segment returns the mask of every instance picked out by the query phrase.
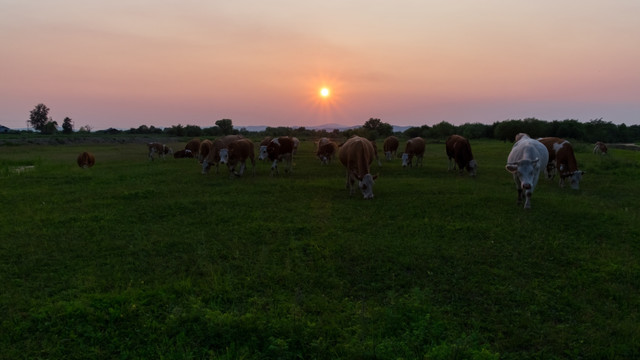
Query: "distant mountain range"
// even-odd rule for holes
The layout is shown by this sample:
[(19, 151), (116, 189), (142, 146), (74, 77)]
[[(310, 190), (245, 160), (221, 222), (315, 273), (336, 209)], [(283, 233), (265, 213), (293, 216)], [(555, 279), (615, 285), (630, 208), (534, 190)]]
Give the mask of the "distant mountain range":
[[(333, 123), (324, 124), (315, 126), (304, 126), (306, 129), (315, 130), (322, 130), (331, 131), (336, 130), (342, 131), (362, 127), (362, 125), (349, 126), (340, 124)], [(243, 128), (251, 132), (258, 132), (266, 130), (268, 126), (264, 125), (250, 126), (242, 126), (234, 125), (234, 128), (239, 129)], [(394, 132), (403, 132), (412, 127), (413, 126), (404, 126), (392, 125)], [(294, 128), (298, 128), (303, 126), (291, 126)]]

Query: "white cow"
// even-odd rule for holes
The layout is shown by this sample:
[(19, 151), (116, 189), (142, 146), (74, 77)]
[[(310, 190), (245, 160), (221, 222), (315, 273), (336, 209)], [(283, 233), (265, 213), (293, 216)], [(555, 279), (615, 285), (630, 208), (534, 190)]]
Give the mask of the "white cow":
[(519, 133), (516, 137), (517, 141), (514, 144), (507, 160), (506, 170), (512, 173), (513, 177), (518, 193), (518, 205), (524, 197), (524, 208), (527, 209), (531, 208), (531, 197), (538, 181), (540, 172), (547, 166), (549, 156), (547, 148), (540, 142), (531, 138), (526, 134)]

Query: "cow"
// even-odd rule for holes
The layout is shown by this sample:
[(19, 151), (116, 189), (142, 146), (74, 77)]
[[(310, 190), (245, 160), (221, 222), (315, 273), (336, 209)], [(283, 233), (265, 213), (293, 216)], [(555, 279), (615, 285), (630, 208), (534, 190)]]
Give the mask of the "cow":
[(608, 151), (606, 144), (602, 142), (598, 141), (597, 143), (596, 141), (593, 151), (594, 154), (600, 154), (605, 155), (609, 152)]
[[(246, 138), (242, 138), (231, 142), (228, 146), (228, 160), (227, 165), (231, 173), (237, 176), (243, 175), (246, 165), (246, 160), (250, 159), (252, 166), (252, 174), (255, 174), (255, 162), (254, 145), (252, 141)], [(235, 166), (240, 163), (239, 173), (235, 171)]]
[(267, 156), (270, 161), (272, 161), (271, 172), (272, 176), (274, 172), (279, 175), (278, 166), (277, 168), (278, 161), (285, 160), (285, 173), (291, 171), (292, 171), (292, 158), (294, 145), (294, 141), (290, 137), (286, 136), (282, 136), (277, 138), (272, 139), (267, 146)]
[(266, 160), (268, 157), (267, 151), (267, 147), (269, 143), (273, 138), (269, 136), (266, 136), (261, 142), (259, 148), (259, 153), (258, 160)]
[(579, 189), (579, 183), (584, 173), (585, 172), (578, 169), (577, 163), (572, 145), (569, 141), (555, 137), (546, 137), (538, 139), (547, 149), (549, 153), (549, 159), (546, 171), (548, 179), (552, 179), (555, 175), (554, 169), (559, 173), (560, 178), (559, 183), (562, 188), (568, 177), (572, 189), (577, 190)]
[(95, 158), (93, 154), (88, 152), (83, 152), (77, 156), (77, 162), (78, 166), (84, 169), (94, 166), (95, 162)]
[(475, 176), (477, 171), (477, 164), (473, 156), (469, 141), (464, 137), (457, 135), (451, 135), (445, 142), (446, 151), (449, 161), (449, 165), (448, 170), (456, 170), (456, 164), (461, 175), (466, 168), (470, 175), (471, 176)]
[(316, 144), (317, 146), (316, 155), (322, 164), (329, 164), (334, 156), (335, 156), (338, 150), (338, 145), (332, 140), (323, 136)]
[(228, 145), (232, 142), (239, 139), (244, 138), (242, 135), (227, 135), (212, 142), (213, 143), (210, 151), (207, 156), (203, 159), (202, 166), (202, 173), (204, 174), (208, 173), (209, 169), (212, 164), (215, 164), (216, 168), (216, 173), (220, 172), (219, 171), (219, 164), (226, 164), (228, 161)]
[(405, 167), (410, 166), (408, 167), (413, 167), (412, 160), (415, 155), (417, 157), (416, 166), (420, 165), (421, 167), (425, 149), (425, 141), (420, 137), (415, 137), (407, 141), (404, 153), (402, 155), (402, 166)]
[(518, 193), (517, 203), (520, 204), (524, 197), (524, 209), (531, 209), (531, 198), (538, 181), (540, 171), (547, 166), (549, 156), (547, 148), (540, 142), (531, 138), (526, 134), (520, 133), (518, 138), (519, 140), (515, 142), (508, 157), (505, 168), (512, 174)]
[(160, 158), (160, 156), (164, 159), (166, 154), (170, 154), (171, 155), (173, 154), (173, 150), (165, 145), (160, 143), (154, 142), (152, 142), (147, 144), (148, 150), (149, 151), (148, 156), (150, 160), (154, 160), (154, 159), (153, 155), (157, 153)]
[(213, 142), (211, 140), (205, 139), (200, 144), (199, 150), (198, 153), (198, 162), (202, 164), (204, 160), (208, 155), (210, 153), (213, 146)]
[(369, 140), (358, 136), (353, 136), (340, 146), (339, 159), (346, 169), (346, 186), (349, 191), (350, 195), (353, 195), (354, 189), (354, 184), (357, 179), (358, 185), (363, 195), (364, 199), (371, 199), (374, 197), (373, 190), (374, 180), (377, 179), (377, 175), (373, 176), (370, 173), (370, 165), (374, 157), (374, 149)]
[(384, 154), (387, 161), (391, 161), (393, 157), (397, 152), (397, 150), (399, 146), (399, 141), (397, 137), (393, 136), (389, 136), (384, 140), (383, 147)]
[(182, 149), (177, 151), (173, 153), (174, 158), (194, 158), (194, 155), (191, 150), (187, 149)]
[(192, 157), (199, 158), (199, 151), (201, 143), (201, 139), (195, 138), (191, 140), (185, 145), (185, 150), (189, 150), (193, 156), (189, 156)]

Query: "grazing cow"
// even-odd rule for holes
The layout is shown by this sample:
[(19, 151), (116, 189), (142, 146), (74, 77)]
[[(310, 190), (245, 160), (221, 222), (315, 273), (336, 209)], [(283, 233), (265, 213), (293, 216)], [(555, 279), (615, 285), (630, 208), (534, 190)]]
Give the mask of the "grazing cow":
[(228, 145), (232, 142), (239, 139), (244, 137), (240, 135), (226, 135), (221, 138), (214, 141), (210, 151), (204, 159), (202, 163), (202, 173), (205, 174), (208, 172), (211, 165), (215, 163), (216, 169), (216, 175), (219, 171), (219, 164), (226, 164), (228, 161)]
[(213, 146), (213, 142), (210, 140), (206, 139), (201, 142), (198, 153), (198, 159), (199, 163), (203, 163), (204, 160), (208, 155), (210, 153)]
[(399, 141), (397, 137), (393, 136), (388, 136), (384, 141), (383, 145), (383, 149), (385, 156), (386, 160), (388, 161), (392, 160), (393, 156), (397, 153), (397, 150), (399, 146)]
[(272, 161), (271, 174), (272, 176), (274, 171), (278, 174), (279, 173), (277, 165), (278, 161), (285, 160), (285, 173), (291, 171), (292, 171), (292, 158), (294, 145), (294, 141), (290, 137), (286, 136), (282, 136), (277, 138), (272, 139), (267, 146), (268, 159)]
[(194, 157), (199, 158), (199, 151), (201, 143), (201, 139), (195, 138), (191, 140), (185, 145), (185, 150), (189, 150), (192, 154), (193, 155), (189, 157)]
[(606, 155), (608, 151), (606, 144), (605, 144), (602, 142), (598, 141), (597, 143), (596, 141), (593, 151), (594, 154), (599, 154)]
[(153, 154), (158, 154), (159, 158), (160, 156), (164, 159), (166, 154), (173, 154), (173, 150), (165, 145), (160, 143), (154, 142), (152, 142), (147, 144), (149, 152), (148, 155), (150, 160), (154, 160)]
[(88, 152), (82, 152), (77, 158), (77, 162), (78, 166), (84, 169), (94, 166), (95, 162), (95, 158), (93, 154)]
[(577, 162), (575, 156), (571, 143), (569, 141), (555, 137), (547, 137), (538, 139), (547, 148), (549, 155), (549, 161), (546, 168), (547, 178), (552, 179), (555, 175), (554, 169), (560, 174), (559, 185), (563, 187), (566, 179), (570, 178), (570, 184), (572, 189), (577, 190), (579, 189), (579, 183), (585, 171), (578, 170)]
[(374, 180), (378, 177), (370, 175), (370, 165), (374, 157), (374, 149), (369, 140), (358, 136), (354, 136), (341, 145), (339, 153), (339, 159), (346, 169), (346, 186), (349, 191), (350, 195), (353, 195), (354, 189), (353, 184), (358, 180), (358, 185), (363, 195), (364, 199), (371, 199), (374, 197), (373, 190)]
[(273, 138), (269, 136), (266, 136), (261, 142), (259, 148), (259, 153), (258, 160), (266, 160), (268, 157), (267, 151), (267, 147), (269, 143)]
[(191, 150), (187, 149), (183, 149), (177, 151), (173, 153), (174, 158), (194, 158), (194, 155)]
[[(252, 174), (255, 174), (255, 162), (254, 145), (252, 141), (246, 138), (242, 138), (231, 142), (228, 146), (228, 160), (227, 165), (231, 173), (237, 176), (243, 175), (246, 165), (247, 158), (250, 159), (252, 166)], [(240, 163), (239, 173), (235, 171), (235, 166)]]
[(328, 138), (324, 137), (318, 141), (317, 146), (316, 154), (322, 164), (330, 164), (331, 160), (336, 154), (338, 150), (338, 145), (332, 140)]
[(518, 193), (518, 204), (520, 204), (523, 198), (525, 199), (524, 208), (527, 209), (531, 208), (531, 198), (538, 181), (540, 171), (547, 166), (549, 156), (547, 148), (540, 142), (531, 138), (526, 134), (519, 134), (519, 140), (515, 142), (507, 159), (506, 170), (512, 173), (513, 177)]
[(469, 141), (464, 137), (457, 135), (451, 135), (447, 140), (445, 145), (446, 147), (446, 153), (449, 159), (449, 165), (448, 170), (455, 170), (457, 164), (458, 169), (461, 175), (463, 171), (466, 168), (470, 175), (475, 177), (477, 169), (477, 164), (474, 159)]
[(416, 166), (422, 166), (422, 162), (425, 150), (425, 141), (420, 137), (415, 137), (407, 141), (405, 151), (402, 155), (402, 166), (404, 167), (408, 166), (411, 167), (413, 166), (412, 161), (413, 157), (416, 156)]

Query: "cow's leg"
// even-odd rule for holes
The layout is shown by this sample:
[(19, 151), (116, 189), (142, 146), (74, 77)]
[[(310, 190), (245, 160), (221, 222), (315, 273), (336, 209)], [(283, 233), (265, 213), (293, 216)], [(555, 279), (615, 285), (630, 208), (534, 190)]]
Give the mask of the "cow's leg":
[(278, 161), (277, 159), (273, 161), (271, 168), (271, 173), (272, 177), (274, 173), (274, 170), (276, 174), (279, 174), (278, 169)]
[(207, 174), (209, 170), (210, 166), (205, 158), (202, 163), (202, 174)]

